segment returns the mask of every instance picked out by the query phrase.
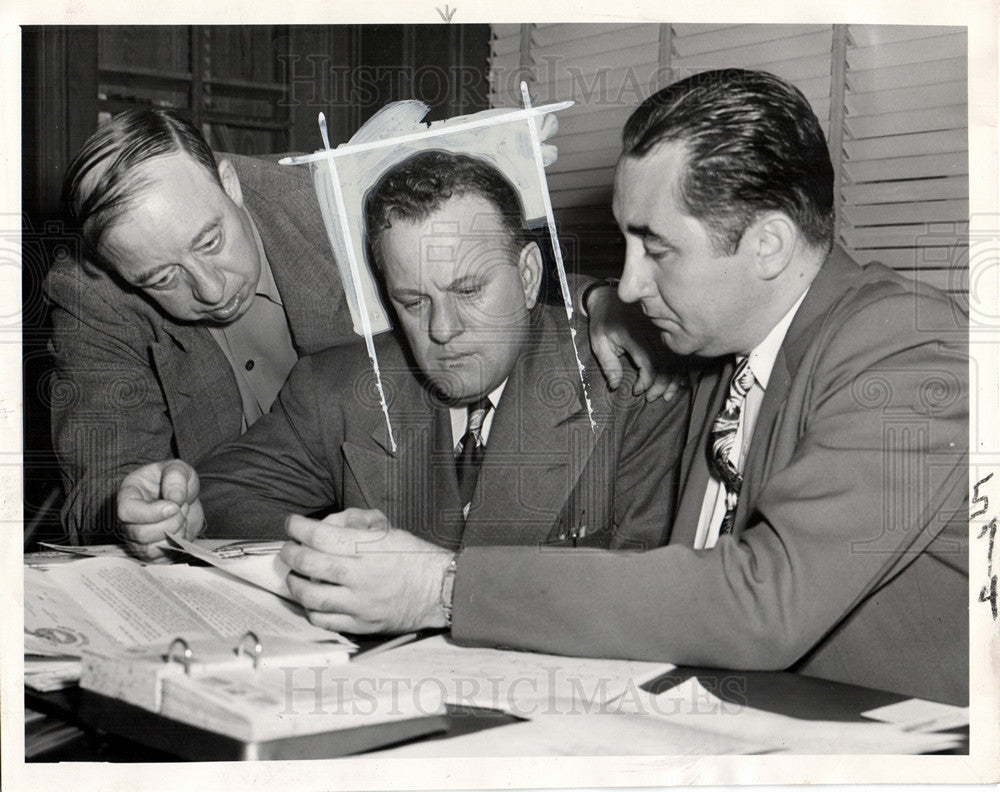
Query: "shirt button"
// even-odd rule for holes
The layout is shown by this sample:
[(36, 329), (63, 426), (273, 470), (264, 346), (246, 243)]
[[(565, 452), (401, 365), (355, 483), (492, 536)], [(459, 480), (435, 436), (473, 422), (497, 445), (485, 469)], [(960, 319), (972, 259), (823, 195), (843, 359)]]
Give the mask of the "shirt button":
[(255, 361), (252, 359), (248, 360), (247, 360), (245, 364), (245, 368), (248, 372), (253, 370), (255, 365)]

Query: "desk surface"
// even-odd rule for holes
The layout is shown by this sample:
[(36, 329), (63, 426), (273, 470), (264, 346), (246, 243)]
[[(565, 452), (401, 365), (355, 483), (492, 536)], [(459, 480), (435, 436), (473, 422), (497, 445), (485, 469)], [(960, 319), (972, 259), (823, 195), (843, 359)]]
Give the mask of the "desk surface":
[[(801, 719), (852, 722), (863, 722), (862, 712), (905, 700), (901, 695), (781, 672), (740, 672), (715, 669), (681, 667), (641, 686), (653, 693), (661, 693), (695, 676), (703, 688), (725, 702)], [(138, 718), (110, 718), (100, 696), (75, 688), (49, 693), (25, 692), (26, 707), (83, 728), (80, 738), (53, 751), (34, 757), (32, 761), (160, 762), (177, 760), (179, 739), (164, 729), (163, 719), (140, 710)], [(498, 711), (452, 706), (440, 725), (443, 730), (436, 734), (417, 737), (420, 742), (438, 741), (518, 722), (518, 718)], [(947, 753), (962, 754), (968, 753), (968, 732), (960, 729), (961, 744)], [(228, 754), (210, 757), (215, 759), (237, 758), (230, 747)], [(449, 754), (446, 743), (441, 745), (441, 756)], [(209, 759), (207, 755), (192, 756), (188, 758)]]

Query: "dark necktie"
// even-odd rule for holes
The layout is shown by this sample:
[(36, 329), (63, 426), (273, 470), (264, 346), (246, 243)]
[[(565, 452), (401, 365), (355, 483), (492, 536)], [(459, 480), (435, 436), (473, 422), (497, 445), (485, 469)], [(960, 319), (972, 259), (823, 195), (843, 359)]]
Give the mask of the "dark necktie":
[(712, 451), (710, 455), (715, 473), (725, 486), (726, 494), (726, 511), (720, 531), (720, 535), (732, 532), (739, 496), (743, 481), (742, 474), (731, 456), (746, 396), (756, 380), (748, 364), (749, 358), (743, 357), (738, 364), (731, 380), (729, 392), (724, 407), (714, 422), (711, 433)]
[(485, 418), (491, 406), (489, 400), (485, 398), (467, 406), (467, 429), (459, 443), (460, 447), (456, 459), (456, 466), (460, 497), (464, 507), (472, 501), (485, 448), (481, 432)]

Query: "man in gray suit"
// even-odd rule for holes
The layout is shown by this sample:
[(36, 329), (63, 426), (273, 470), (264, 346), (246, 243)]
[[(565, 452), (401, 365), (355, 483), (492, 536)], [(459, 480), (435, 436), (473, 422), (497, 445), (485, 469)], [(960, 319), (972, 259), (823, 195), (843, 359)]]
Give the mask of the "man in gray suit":
[[(686, 400), (645, 402), (640, 396), (612, 393), (599, 375), (588, 374), (588, 393), (584, 393), (564, 310), (537, 304), (542, 265), (539, 246), (525, 235), (517, 192), (493, 167), (470, 157), (429, 151), (412, 157), (386, 173), (368, 197), (368, 228), (385, 287), (408, 343), (405, 351), (389, 335), (379, 338), (379, 358), (392, 431), (387, 426), (364, 347), (336, 348), (300, 360), (273, 409), (237, 441), (225, 445), (195, 470), (177, 459), (145, 466), (126, 477), (119, 493), (119, 515), (137, 542), (180, 528), (189, 539), (203, 531), (203, 508), (212, 534), (226, 536), (285, 536), (285, 530), (304, 543), (287, 549), (296, 572), (288, 581), (316, 623), (357, 633), (445, 625), (449, 613), (440, 591), (454, 552), (468, 546), (525, 546), (561, 554), (578, 547), (644, 551), (665, 541)], [(355, 555), (360, 610), (329, 614), (316, 604), (329, 587), (309, 581), (330, 573), (325, 533), (340, 524), (362, 527), (374, 553)], [(185, 520), (165, 525), (154, 517), (166, 499), (185, 510)], [(391, 536), (395, 544), (391, 554), (378, 553), (378, 540)], [(301, 514), (345, 508), (320, 522)]]
[(51, 348), (56, 362), (52, 393), (52, 434), (65, 481), (64, 523), (71, 534), (85, 541), (106, 541), (118, 537), (113, 498), (122, 477), (137, 465), (175, 455), (198, 462), (222, 442), (236, 438), (268, 408), (298, 356), (355, 339), (312, 183), (306, 172), (267, 160), (227, 155), (218, 161), (197, 129), (170, 110), (133, 110), (105, 122), (83, 147), (65, 176), (68, 207), (82, 228), (85, 260), (57, 260), (44, 285), (53, 304)]

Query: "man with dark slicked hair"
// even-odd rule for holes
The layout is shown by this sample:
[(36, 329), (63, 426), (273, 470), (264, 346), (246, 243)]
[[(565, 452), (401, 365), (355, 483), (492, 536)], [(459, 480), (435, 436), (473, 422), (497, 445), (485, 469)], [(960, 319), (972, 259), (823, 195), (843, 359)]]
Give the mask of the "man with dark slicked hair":
[(520, 550), (503, 555), (504, 578), (483, 575), (502, 560), (494, 548), (469, 548), (458, 557), (453, 635), (457, 640), (574, 654), (625, 657), (739, 669), (781, 669), (958, 704), (968, 701), (968, 538), (967, 533), (968, 351), (965, 318), (947, 296), (874, 263), (860, 268), (834, 245), (834, 175), (818, 121), (800, 91), (768, 73), (729, 69), (693, 75), (646, 99), (627, 122), (615, 178), (614, 211), (627, 243), (618, 295), (625, 302), (638, 303), (669, 349), (693, 359), (693, 404), (680, 473), (680, 493), (668, 547), (612, 560), (597, 553), (563, 558)]

